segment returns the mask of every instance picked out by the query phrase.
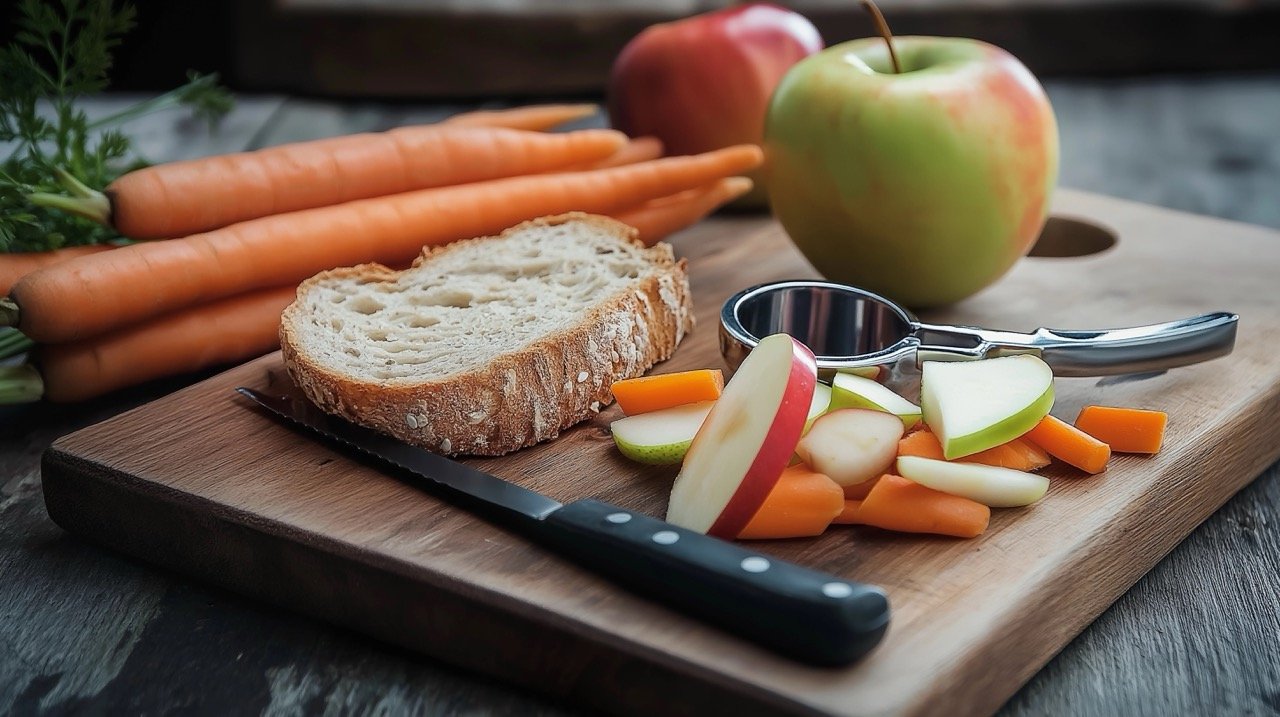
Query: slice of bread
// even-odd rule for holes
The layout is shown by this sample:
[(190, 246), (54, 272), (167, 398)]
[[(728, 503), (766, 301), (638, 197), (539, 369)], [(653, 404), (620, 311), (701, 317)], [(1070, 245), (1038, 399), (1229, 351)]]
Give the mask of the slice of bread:
[(326, 411), (442, 454), (499, 455), (552, 438), (612, 402), (610, 386), (616, 380), (638, 376), (670, 355), (694, 322), (684, 261), (676, 261), (668, 244), (643, 248), (630, 227), (605, 217), (571, 214), (526, 222), (498, 236), (469, 240), (426, 250), (410, 269), (398, 272), (373, 264), (324, 272), (304, 282), (282, 317), (281, 342), (286, 369), (308, 397)]

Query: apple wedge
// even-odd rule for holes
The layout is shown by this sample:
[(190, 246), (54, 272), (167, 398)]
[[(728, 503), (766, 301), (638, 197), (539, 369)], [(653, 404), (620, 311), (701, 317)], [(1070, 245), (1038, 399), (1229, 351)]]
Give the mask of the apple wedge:
[(1045, 477), (1015, 470), (973, 463), (951, 462), (911, 456), (905, 456), (897, 458), (897, 472), (901, 476), (932, 489), (968, 498), (991, 507), (1015, 507), (1029, 505), (1041, 499), (1047, 491), (1050, 481)]
[(844, 373), (837, 373), (833, 378), (830, 410), (846, 408), (862, 408), (886, 412), (899, 416), (905, 429), (909, 429), (920, 421), (922, 409), (876, 381), (865, 377)]
[(610, 424), (611, 433), (620, 452), (629, 459), (645, 464), (662, 465), (681, 463), (698, 430), (714, 405), (715, 401), (704, 401), (660, 409), (619, 419)]
[(858, 485), (882, 475), (893, 464), (904, 428), (901, 420), (893, 414), (871, 409), (851, 408), (832, 411), (819, 417), (807, 434), (802, 437), (796, 447), (796, 452), (804, 463), (816, 471), (826, 475), (843, 488)]
[(816, 419), (831, 409), (832, 395), (832, 388), (824, 383), (819, 382), (815, 384), (814, 391), (810, 406), (802, 433), (807, 433)]
[(923, 419), (940, 441), (946, 459), (953, 460), (985, 450), (1017, 438), (1033, 428), (1050, 411), (1054, 399), (1052, 370), (1044, 361), (1030, 354), (991, 359), (953, 362), (928, 361), (923, 364), (921, 382), (921, 405)]
[(736, 537), (762, 505), (790, 461), (811, 407), (817, 371), (814, 355), (807, 347), (785, 334), (774, 334), (763, 339), (738, 368), (693, 439), (671, 492), (666, 520), (687, 529), (728, 539)]

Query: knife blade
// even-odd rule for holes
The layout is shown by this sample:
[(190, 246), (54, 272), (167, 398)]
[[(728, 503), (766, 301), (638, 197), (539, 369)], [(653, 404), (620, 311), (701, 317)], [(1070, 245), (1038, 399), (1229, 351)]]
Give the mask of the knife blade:
[(422, 488), (450, 495), (580, 564), (634, 590), (780, 654), (814, 665), (839, 666), (853, 663), (877, 645), (888, 628), (890, 611), (884, 591), (791, 563), (591, 498), (564, 504), (506, 480), (325, 413), (305, 398), (269, 395), (244, 386), (235, 390), (283, 422), (353, 450), (416, 480)]

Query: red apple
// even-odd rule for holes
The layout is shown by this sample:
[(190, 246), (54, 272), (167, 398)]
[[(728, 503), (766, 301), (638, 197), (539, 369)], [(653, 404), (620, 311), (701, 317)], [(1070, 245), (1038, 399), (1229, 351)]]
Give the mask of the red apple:
[[(613, 126), (634, 137), (649, 135), (661, 138), (669, 155), (693, 154), (742, 143), (761, 143), (768, 100), (783, 75), (798, 61), (822, 49), (823, 43), (816, 29), (806, 18), (794, 12), (768, 4), (746, 4), (649, 27), (627, 44), (614, 63), (608, 88), (609, 110)], [(763, 207), (765, 194), (757, 176), (756, 187), (743, 202)]]
[(808, 415), (816, 381), (816, 364), (812, 351), (786, 334), (774, 334), (762, 340), (737, 370), (693, 439), (671, 492), (667, 520), (675, 525), (723, 538), (734, 538), (750, 522), (791, 460)]

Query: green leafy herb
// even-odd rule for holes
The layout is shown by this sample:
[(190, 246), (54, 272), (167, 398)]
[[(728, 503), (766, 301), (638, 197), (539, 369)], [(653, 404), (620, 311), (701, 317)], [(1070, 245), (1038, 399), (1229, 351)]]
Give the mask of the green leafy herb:
[(183, 87), (92, 122), (76, 103), (81, 96), (106, 90), (114, 50), (134, 24), (135, 12), (131, 6), (115, 7), (112, 0), (21, 0), (17, 32), (11, 44), (0, 50), (0, 187), (0, 252), (45, 250), (112, 240), (118, 235), (108, 227), (68, 211), (79, 205), (66, 202), (107, 186), (118, 175), (146, 163), (132, 154), (130, 139), (114, 126), (140, 115), (182, 105), (212, 123), (229, 111), (233, 100), (213, 75), (191, 74)]

